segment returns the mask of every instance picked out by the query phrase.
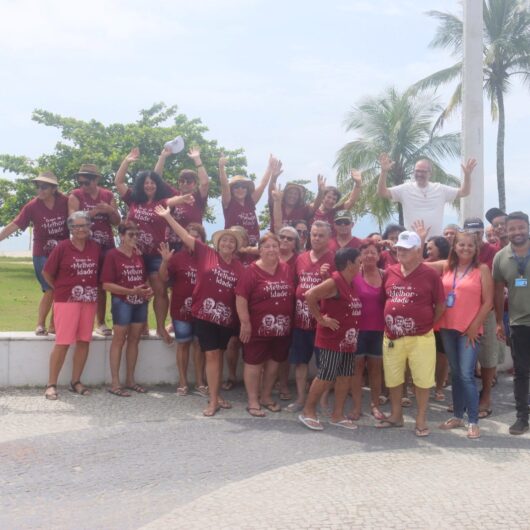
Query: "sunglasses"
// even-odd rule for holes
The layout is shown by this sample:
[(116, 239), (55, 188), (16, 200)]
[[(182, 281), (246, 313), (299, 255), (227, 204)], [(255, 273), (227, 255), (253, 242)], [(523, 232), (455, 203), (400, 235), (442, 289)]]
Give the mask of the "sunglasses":
[(43, 190), (49, 189), (51, 186), (51, 184), (46, 184), (36, 183), (35, 185), (36, 189)]
[(302, 237), (306, 237), (308, 234), (309, 233), (308, 230), (298, 229), (297, 228), (298, 235)]
[(247, 185), (243, 183), (235, 183), (237, 184), (233, 184), (232, 188), (234, 189), (247, 188)]
[(90, 180), (78, 180), (78, 184), (83, 187), (88, 186), (92, 183), (91, 182)]
[(138, 237), (139, 233), (138, 232), (128, 231), (126, 233), (127, 236), (132, 238), (134, 237)]
[(286, 240), (290, 242), (296, 241), (295, 240), (295, 238), (290, 236), (284, 235), (279, 235), (279, 239), (282, 240)]
[(335, 224), (340, 226), (341, 225), (345, 225), (343, 226), (349, 225), (353, 222), (347, 219), (339, 219), (334, 221)]
[(192, 177), (184, 177), (179, 179), (179, 183), (184, 184), (186, 184), (195, 183), (195, 179)]

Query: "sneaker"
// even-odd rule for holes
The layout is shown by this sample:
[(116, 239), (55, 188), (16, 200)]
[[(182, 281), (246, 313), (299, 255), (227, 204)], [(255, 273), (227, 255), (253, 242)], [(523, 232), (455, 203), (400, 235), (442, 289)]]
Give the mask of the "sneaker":
[(529, 426), (528, 421), (524, 421), (523, 419), (517, 419), (513, 425), (509, 427), (509, 433), (513, 435), (521, 435), (523, 434), (529, 430)]

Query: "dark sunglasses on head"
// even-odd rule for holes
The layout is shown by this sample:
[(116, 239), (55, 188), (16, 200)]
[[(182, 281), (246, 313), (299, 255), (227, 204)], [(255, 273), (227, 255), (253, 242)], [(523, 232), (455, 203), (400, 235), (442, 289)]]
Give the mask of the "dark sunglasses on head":
[(352, 222), (350, 220), (346, 219), (338, 219), (337, 221), (336, 219), (334, 223), (337, 225), (350, 225)]
[(49, 189), (52, 185), (50, 184), (39, 183), (35, 183), (35, 185), (36, 189), (43, 190)]
[(283, 235), (279, 235), (279, 239), (282, 240), (286, 240), (290, 242), (296, 241), (295, 240), (295, 238), (290, 236), (285, 235), (281, 234)]

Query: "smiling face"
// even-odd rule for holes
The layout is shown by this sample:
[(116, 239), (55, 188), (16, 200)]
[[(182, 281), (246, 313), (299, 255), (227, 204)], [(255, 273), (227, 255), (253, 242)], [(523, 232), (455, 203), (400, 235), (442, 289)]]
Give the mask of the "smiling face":
[(499, 216), (492, 219), (491, 224), (493, 228), (495, 234), (499, 239), (506, 238), (507, 234), (506, 216)]
[(237, 242), (236, 237), (228, 234), (223, 234), (219, 240), (218, 245), (218, 249), (219, 253), (226, 256), (234, 254), (237, 249)]
[(379, 260), (380, 256), (378, 251), (375, 245), (369, 245), (361, 250), (360, 258), (363, 265), (368, 267), (376, 265)]
[(396, 248), (397, 258), (400, 264), (406, 269), (410, 269), (421, 262), (420, 250), (417, 247), (409, 249), (406, 249), (402, 247), (393, 247)]
[(157, 188), (156, 182), (149, 177), (146, 177), (144, 182), (143, 189), (148, 199), (153, 199), (156, 194)]
[(453, 228), (446, 228), (443, 233), (443, 237), (448, 241), (449, 245), (453, 246), (452, 245), (457, 233), (457, 230)]
[(281, 251), (288, 252), (294, 252), (296, 247), (296, 239), (290, 231), (280, 231), (279, 234), (280, 243), (279, 247)]
[(338, 201), (339, 197), (336, 191), (332, 190), (328, 190), (325, 194), (322, 201), (322, 205), (325, 210), (331, 210), (335, 206)]
[(347, 219), (338, 219), (334, 221), (335, 230), (337, 235), (340, 236), (347, 236), (351, 235), (352, 227), (353, 229), (353, 224), (351, 220)]
[(415, 164), (414, 173), (414, 177), (417, 184), (421, 187), (425, 187), (428, 183), (432, 172), (432, 168), (430, 163), (426, 160), (420, 160)]
[(529, 225), (524, 220), (520, 219), (510, 219), (506, 224), (506, 230), (509, 240), (512, 245), (517, 247), (524, 246), (527, 242), (529, 238)]
[(262, 243), (259, 248), (259, 254), (261, 259), (266, 262), (276, 262), (279, 260), (280, 248), (278, 242), (274, 239), (271, 238), (266, 240)]
[(36, 197), (39, 199), (44, 201), (50, 199), (55, 193), (57, 187), (51, 184), (37, 181), (34, 183), (36, 191)]
[(284, 195), (284, 204), (288, 206), (294, 207), (299, 203), (301, 196), (300, 189), (296, 186), (291, 185), (286, 188)]
[(243, 182), (237, 182), (231, 186), (231, 192), (234, 198), (240, 201), (244, 201), (248, 193), (248, 185)]
[(477, 238), (476, 234), (472, 233), (467, 233), (458, 233), (454, 245), (454, 249), (455, 253), (460, 261), (468, 262), (473, 260), (475, 256), (478, 251)]
[(438, 248), (433, 240), (427, 242), (427, 260), (430, 261), (436, 261), (440, 259), (440, 253)]

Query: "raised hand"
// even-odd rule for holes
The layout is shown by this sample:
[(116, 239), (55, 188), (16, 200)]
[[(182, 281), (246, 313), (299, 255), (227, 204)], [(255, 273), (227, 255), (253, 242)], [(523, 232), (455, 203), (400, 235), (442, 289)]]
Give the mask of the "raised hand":
[(274, 181), (275, 180), (280, 176), (283, 171), (282, 168), (282, 161), (274, 158), (272, 160), (272, 165), (270, 166), (271, 170), (271, 177)]
[(160, 155), (160, 157), (165, 159), (173, 154), (171, 148), (169, 147), (164, 147), (161, 152)]
[(201, 152), (200, 147), (196, 146), (191, 146), (188, 152), (188, 157), (190, 158), (195, 162), (199, 161), (198, 162), (200, 163), (200, 158)]
[(463, 171), (465, 175), (470, 176), (472, 172), (475, 168), (477, 164), (477, 160), (473, 158), (471, 158), (467, 160), (465, 164), (461, 164), (462, 171)]
[(163, 207), (162, 205), (157, 205), (155, 208), (155, 213), (160, 216), (166, 218), (171, 217), (171, 213), (170, 208)]
[(361, 171), (354, 169), (352, 169), (350, 173), (351, 177), (353, 181), (356, 186), (361, 186), (362, 184), (362, 175)]
[(386, 153), (382, 153), (379, 158), (379, 162), (381, 167), (381, 171), (386, 173), (390, 172), (393, 168), (395, 164), (395, 162), (391, 160), (388, 154)]
[(161, 242), (159, 246), (158, 251), (161, 256), (163, 261), (169, 261), (175, 250), (171, 250), (168, 243), (164, 242)]
[(283, 192), (281, 186), (282, 185), (274, 185), (271, 191), (271, 193), (272, 197), (275, 202), (281, 202), (283, 197)]
[(181, 196), (183, 204), (184, 203), (190, 205), (194, 205), (195, 201), (195, 199), (193, 195), (191, 194), (186, 194)]
[(411, 225), (412, 230), (417, 233), (420, 238), (424, 243), (426, 239), (431, 228), (429, 225), (429, 227), (425, 227), (425, 222), (421, 219), (414, 221)]
[(319, 174), (317, 177), (318, 190), (321, 192), (323, 192), (323, 191), (326, 186), (326, 179), (323, 175)]
[(140, 156), (140, 151), (138, 147), (134, 147), (130, 152), (125, 158), (125, 159), (129, 164), (138, 160)]
[(225, 168), (228, 161), (228, 157), (225, 156), (224, 153), (221, 153), (219, 160), (219, 167)]

